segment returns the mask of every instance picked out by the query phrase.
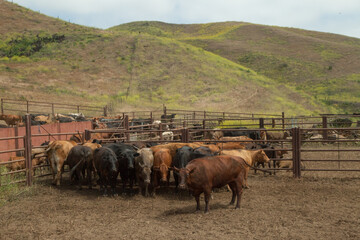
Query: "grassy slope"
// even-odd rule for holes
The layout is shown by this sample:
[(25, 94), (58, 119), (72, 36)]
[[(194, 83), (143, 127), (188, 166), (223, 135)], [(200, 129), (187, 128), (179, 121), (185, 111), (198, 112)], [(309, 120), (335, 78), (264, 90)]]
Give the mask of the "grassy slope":
[[(320, 104), (311, 96), (293, 86), (278, 80), (265, 77), (261, 74), (266, 75), (264, 71), (248, 64), (241, 63), (225, 55), (226, 46), (229, 34), (251, 24), (227, 23), (196, 25), (182, 25), (178, 30), (171, 25), (160, 23), (145, 23), (139, 34), (138, 23), (131, 29), (126, 25), (105, 31), (72, 24), (36, 13), (5, 1), (0, 1), (0, 22), (5, 23), (0, 25), (0, 44), (18, 35), (34, 37), (38, 34), (65, 34), (65, 39), (62, 43), (46, 43), (41, 50), (27, 57), (0, 58), (0, 95), (4, 97), (69, 102), (78, 102), (101, 105), (109, 103), (112, 107), (124, 110), (138, 108), (155, 108), (166, 102), (167, 106), (186, 108), (198, 108), (211, 110), (256, 111), (274, 112), (285, 111), (289, 113), (306, 113), (325, 110), (324, 105)], [(215, 43), (225, 45), (214, 50), (208, 47)], [(244, 65), (256, 70), (248, 69)]]
[(356, 111), (360, 103), (360, 39), (338, 35), (290, 28), (284, 28), (234, 22), (187, 25), (168, 24), (159, 22), (135, 22), (110, 28), (114, 30), (141, 31), (158, 36), (163, 36), (176, 39), (198, 47), (228, 59), (234, 62), (250, 68), (286, 86), (292, 86), (300, 93), (307, 93), (313, 96), (318, 104), (323, 104), (340, 108), (336, 111)]

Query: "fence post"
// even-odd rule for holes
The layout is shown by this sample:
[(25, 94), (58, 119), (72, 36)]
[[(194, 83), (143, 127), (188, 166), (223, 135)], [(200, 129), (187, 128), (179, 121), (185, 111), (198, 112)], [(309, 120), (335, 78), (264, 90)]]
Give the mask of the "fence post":
[(91, 139), (91, 134), (90, 130), (88, 130), (86, 129), (84, 133), (85, 142), (86, 141), (87, 141)]
[(26, 101), (27, 113), (29, 113), (29, 101), (27, 99)]
[(194, 110), (193, 115), (193, 120), (197, 119), (196, 118), (196, 112)]
[(167, 110), (165, 105), (163, 105), (163, 111), (165, 117), (167, 114)]
[(260, 130), (262, 128), (264, 128), (264, 118), (259, 118), (259, 126)]
[(77, 109), (77, 113), (80, 113), (80, 106), (78, 104)]
[[(124, 123), (125, 127), (124, 125), (126, 131), (129, 131), (130, 127), (129, 129), (129, 117), (130, 116), (126, 115), (125, 114)], [(126, 136), (126, 140), (129, 141), (130, 139), (130, 133), (128, 132), (124, 135)]]
[[(328, 117), (324, 116), (322, 118), (322, 128), (328, 128), (327, 123), (327, 118)], [(323, 139), (326, 140), (328, 139), (328, 132), (327, 130), (323, 130), (323, 134), (321, 135), (323, 135)]]
[(153, 124), (153, 112), (151, 110), (150, 115), (150, 124)]
[(300, 178), (301, 176), (301, 139), (300, 128), (293, 128), (292, 131), (292, 135), (293, 161), (293, 173), (295, 178)]
[(204, 111), (204, 119), (206, 119), (206, 111)]
[(108, 105), (105, 105), (103, 110), (104, 112), (104, 113), (105, 118), (108, 114)]
[(3, 99), (1, 97), (1, 114), (4, 114), (4, 108), (3, 103)]
[(283, 131), (285, 128), (285, 115), (283, 111), (282, 113), (282, 125)]
[(52, 105), (52, 115), (55, 119), (55, 114), (54, 103), (50, 104)]
[(31, 119), (29, 114), (26, 114), (25, 121), (25, 129), (26, 133), (24, 139), (25, 156), (26, 176), (26, 184), (27, 186), (31, 186), (32, 184), (32, 172), (33, 174), (32, 167), (33, 167), (32, 164), (31, 151), (32, 153), (31, 147), (32, 149), (31, 142)]

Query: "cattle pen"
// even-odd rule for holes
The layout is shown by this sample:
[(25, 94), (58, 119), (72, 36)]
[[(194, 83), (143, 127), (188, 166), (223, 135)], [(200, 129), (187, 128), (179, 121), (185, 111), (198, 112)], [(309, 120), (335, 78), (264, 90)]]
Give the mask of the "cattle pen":
[[(117, 117), (109, 115), (97, 121), (108, 128), (94, 128), (93, 117), (84, 122), (56, 123), (41, 125), (31, 125), (28, 114), (25, 126), (3, 128), (4, 135), (0, 135), (0, 143), (5, 147), (0, 149), (0, 189), (25, 183), (30, 186), (4, 203), (0, 196), (0, 238), (11, 239), (79, 239), (99, 237), (113, 239), (152, 239), (161, 237), (169, 239), (261, 239), (360, 239), (360, 214), (359, 195), (360, 177), (359, 136), (358, 115), (332, 115), (285, 117), (284, 113), (271, 115), (235, 114), (219, 112), (174, 110), (165, 108), (161, 111), (147, 111), (116, 113)], [(264, 167), (267, 173), (251, 172), (249, 176), (250, 189), (244, 189), (240, 210), (235, 210), (227, 204), (230, 200), (231, 194), (224, 189), (214, 192), (210, 205), (210, 214), (195, 213), (195, 201), (186, 191), (175, 192), (173, 181), (169, 186), (161, 186), (155, 197), (146, 198), (140, 194), (136, 186), (134, 195), (121, 195), (117, 197), (101, 197), (99, 187), (79, 190), (71, 184), (67, 174), (64, 175), (61, 186), (55, 187), (51, 185), (51, 175), (47, 161), (35, 165), (33, 159), (42, 156), (34, 156), (38, 149), (47, 147), (41, 143), (53, 140), (69, 140), (76, 136), (81, 143), (96, 137), (106, 142), (121, 142), (137, 146), (153, 143), (191, 143), (214, 144), (223, 148), (230, 144), (270, 145), (275, 147), (267, 150), (281, 153), (270, 158), (270, 165)], [(9, 171), (4, 169), (8, 164), (23, 162), (23, 169)], [(253, 137), (243, 140), (225, 139), (230, 134), (241, 134)], [(166, 139), (164, 133), (169, 131), (173, 132), (173, 139)], [(104, 109), (99, 109), (93, 116), (103, 115)], [(42, 113), (52, 114), (52, 110), (44, 111), (35, 110)], [(29, 114), (36, 109), (30, 103)], [(4, 113), (17, 113), (8, 111), (6, 106)], [(273, 137), (279, 135), (284, 136), (279, 139)], [(17, 160), (10, 160), (10, 156)]]

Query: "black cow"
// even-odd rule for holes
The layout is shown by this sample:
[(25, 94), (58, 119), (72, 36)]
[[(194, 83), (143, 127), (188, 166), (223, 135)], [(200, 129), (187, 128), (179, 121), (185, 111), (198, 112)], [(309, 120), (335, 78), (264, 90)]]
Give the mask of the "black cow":
[[(185, 167), (191, 159), (191, 156), (194, 150), (193, 149), (193, 148), (186, 146), (184, 146), (176, 150), (176, 153), (171, 165), (172, 168), (178, 169), (185, 168)], [(179, 182), (179, 178), (178, 171), (174, 171), (174, 177), (176, 188), (177, 190)]]
[[(255, 130), (249, 131), (241, 131), (248, 128), (245, 127), (236, 127), (231, 129), (240, 129), (238, 130), (228, 131), (224, 131), (223, 133), (224, 137), (229, 137), (242, 136), (246, 136), (254, 140), (260, 140), (260, 129), (259, 131)], [(230, 128), (224, 128), (224, 130), (228, 129)]]
[(166, 114), (168, 115), (163, 114), (162, 116), (161, 114), (161, 123), (172, 123), (168, 125), (170, 126), (169, 127), (170, 129), (174, 129), (176, 127), (174, 126), (176, 125), (172, 124), (174, 117), (175, 119), (176, 114)]
[(85, 175), (85, 169), (87, 169), (87, 174), (89, 186), (90, 189), (91, 187), (91, 168), (93, 156), (92, 155), (92, 149), (86, 146), (78, 145), (72, 148), (69, 153), (66, 160), (71, 170), (70, 173), (70, 179), (73, 180), (74, 175), (74, 173), (76, 178), (79, 182), (79, 189), (83, 188), (82, 187), (82, 176), (84, 179)]
[(105, 147), (101, 147), (94, 150), (94, 166), (99, 176), (99, 179), (100, 189), (104, 188), (104, 192), (103, 195), (107, 197), (107, 185), (111, 185), (112, 193), (115, 197), (117, 195), (115, 191), (116, 183), (119, 170), (119, 162), (116, 155), (115, 155), (114, 151), (109, 148)]
[(133, 147), (122, 143), (110, 143), (103, 146), (113, 150), (118, 160), (119, 164), (119, 169), (121, 178), (123, 182), (123, 194), (125, 194), (125, 190), (127, 182), (129, 181), (130, 185), (130, 191), (132, 194), (133, 184), (135, 180), (135, 166), (134, 168), (135, 157), (139, 156), (139, 153), (136, 152)]

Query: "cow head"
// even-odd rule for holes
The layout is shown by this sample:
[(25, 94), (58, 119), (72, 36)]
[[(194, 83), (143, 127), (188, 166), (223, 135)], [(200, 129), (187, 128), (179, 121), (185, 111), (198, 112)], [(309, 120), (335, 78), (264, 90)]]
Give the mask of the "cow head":
[(139, 174), (142, 179), (143, 179), (145, 184), (147, 185), (150, 184), (151, 172), (151, 168), (145, 165), (146, 164), (139, 163), (140, 169), (140, 174)]
[(256, 153), (255, 158), (255, 162), (263, 163), (267, 163), (271, 160), (269, 158), (264, 151), (265, 150), (258, 150)]
[(182, 189), (186, 189), (187, 182), (189, 178), (190, 174), (194, 172), (196, 168), (191, 169), (191, 170), (187, 168), (183, 168), (179, 169), (175, 167), (174, 166), (173, 170), (178, 173), (179, 177), (180, 175), (180, 179), (179, 188)]
[(161, 176), (160, 182), (164, 183), (168, 181), (167, 180), (169, 169), (167, 165), (163, 163), (162, 163), (158, 166), (154, 166), (153, 168), (154, 172), (155, 172)]
[(134, 167), (135, 157), (139, 156), (139, 153), (129, 150), (125, 151), (121, 154), (121, 157), (126, 159), (127, 163), (128, 170), (129, 169), (134, 169)]

